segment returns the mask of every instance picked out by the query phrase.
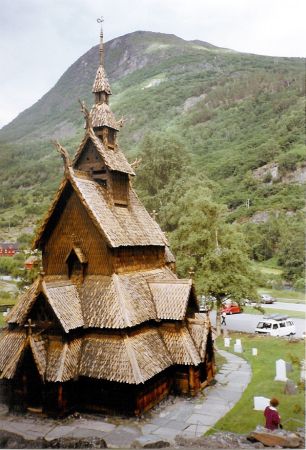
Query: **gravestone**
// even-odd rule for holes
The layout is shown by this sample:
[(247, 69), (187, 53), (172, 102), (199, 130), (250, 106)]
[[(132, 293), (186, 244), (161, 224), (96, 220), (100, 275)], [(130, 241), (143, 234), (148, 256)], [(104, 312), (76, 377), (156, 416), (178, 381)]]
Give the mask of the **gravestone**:
[(286, 367), (286, 363), (284, 360), (280, 359), (276, 361), (276, 375), (274, 379), (276, 381), (287, 381)]
[(287, 372), (292, 372), (293, 368), (292, 369), (292, 364), (288, 362), (286, 362), (286, 372), (289, 373)]
[(224, 347), (228, 347), (226, 348), (230, 347), (230, 342), (231, 338), (225, 337), (224, 340)]
[(306, 381), (306, 360), (304, 360), (301, 362), (301, 366), (300, 379), (302, 381)]
[(258, 349), (256, 348), (252, 348), (252, 354), (253, 356), (257, 356), (258, 354)]
[(243, 349), (241, 343), (239, 344), (235, 343), (234, 346), (234, 352), (238, 353), (242, 353), (243, 351)]
[(297, 393), (297, 387), (293, 381), (289, 379), (286, 382), (284, 390), (284, 394), (291, 395), (293, 395)]
[(254, 410), (264, 411), (267, 406), (269, 406), (270, 402), (270, 399), (262, 396), (257, 396), (259, 397), (254, 397)]
[(241, 339), (236, 339), (236, 344), (241, 346), (242, 344), (241, 343)]

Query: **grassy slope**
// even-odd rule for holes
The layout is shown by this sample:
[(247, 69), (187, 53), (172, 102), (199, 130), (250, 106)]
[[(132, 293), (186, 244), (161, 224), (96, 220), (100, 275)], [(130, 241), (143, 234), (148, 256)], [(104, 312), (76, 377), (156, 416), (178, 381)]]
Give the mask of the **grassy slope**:
[[(277, 397), (280, 402), (279, 410), (285, 429), (294, 430), (299, 426), (303, 426), (305, 413), (304, 402), (304, 391), (300, 390), (296, 395), (285, 395), (283, 392), (285, 383), (274, 381), (275, 373), (275, 361), (278, 359), (284, 359), (288, 362), (298, 362), (302, 360), (304, 356), (304, 341), (291, 341), (277, 338), (248, 336), (243, 334), (231, 333), (232, 340), (238, 337), (242, 340), (244, 351), (243, 357), (248, 360), (252, 367), (252, 380), (244, 392), (240, 400), (226, 416), (225, 416), (215, 425), (214, 430), (219, 430), (234, 431), (238, 433), (247, 433), (254, 429), (259, 424), (263, 425), (263, 411), (253, 411), (253, 396)], [(293, 371), (287, 375), (296, 383), (299, 382), (300, 369), (296, 363), (293, 366)], [(251, 348), (258, 347), (258, 356), (254, 358), (251, 354)], [(220, 337), (217, 341), (218, 347), (224, 349), (223, 345), (223, 341)], [(298, 419), (298, 423), (289, 419)]]

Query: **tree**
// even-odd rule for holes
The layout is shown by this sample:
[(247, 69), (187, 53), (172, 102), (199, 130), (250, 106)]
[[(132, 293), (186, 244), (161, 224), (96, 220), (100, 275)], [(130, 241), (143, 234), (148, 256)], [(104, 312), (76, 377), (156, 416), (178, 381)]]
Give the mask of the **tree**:
[(217, 319), (217, 333), (220, 334), (221, 322), (220, 313), (224, 297), (229, 296), (239, 303), (245, 298), (257, 299), (256, 285), (257, 275), (252, 266), (248, 254), (248, 249), (243, 236), (234, 226), (225, 222), (226, 209), (213, 201), (211, 194), (207, 188), (200, 185), (196, 188), (197, 195), (195, 196), (189, 191), (176, 201), (180, 211), (178, 226), (170, 235), (173, 248), (177, 255), (179, 275), (187, 276), (189, 268), (193, 267), (197, 289), (207, 295), (216, 297)]
[(183, 172), (188, 166), (190, 161), (190, 157), (183, 143), (174, 135), (162, 133), (150, 133), (146, 135), (140, 145), (139, 158), (141, 161), (137, 173), (136, 183), (135, 186), (146, 206), (150, 210), (155, 209), (159, 209), (161, 205), (161, 199), (170, 186), (175, 183), (177, 179), (181, 177)]
[[(305, 264), (304, 250), (305, 244), (304, 223), (302, 217), (298, 216), (296, 220), (290, 220), (283, 221), (283, 225), (281, 229), (280, 236), (279, 246), (277, 254), (278, 262), (283, 268), (283, 272), (285, 279), (293, 283), (304, 278)], [(301, 287), (301, 282), (299, 284)]]

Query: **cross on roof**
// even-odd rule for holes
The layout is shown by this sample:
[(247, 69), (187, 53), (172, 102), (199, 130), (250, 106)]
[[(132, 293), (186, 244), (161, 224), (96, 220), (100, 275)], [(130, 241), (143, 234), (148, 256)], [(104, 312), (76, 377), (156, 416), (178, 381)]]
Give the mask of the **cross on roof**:
[(192, 267), (190, 267), (188, 273), (190, 278), (193, 278), (193, 276), (195, 273), (194, 268)]
[(32, 320), (29, 318), (27, 322), (24, 326), (26, 328), (28, 328), (28, 334), (31, 335), (32, 333), (32, 328), (35, 328), (36, 326), (36, 324), (32, 324)]
[(158, 215), (157, 211), (155, 210), (154, 209), (151, 213), (151, 217), (155, 220), (156, 220), (156, 218)]

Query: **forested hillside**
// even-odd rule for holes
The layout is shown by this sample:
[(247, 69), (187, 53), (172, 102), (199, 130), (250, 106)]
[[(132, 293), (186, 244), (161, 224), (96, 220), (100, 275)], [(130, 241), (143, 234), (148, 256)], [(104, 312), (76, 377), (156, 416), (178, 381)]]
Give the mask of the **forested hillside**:
[[(211, 204), (225, 205), (222, 210), (226, 222), (234, 222), (244, 234), (250, 247), (250, 255), (257, 260), (276, 259), (283, 266), (288, 280), (301, 286), (303, 259), (303, 233), (302, 212), (304, 205), (304, 184), (306, 177), (306, 159), (303, 79), (305, 75), (305, 63), (303, 59), (270, 57), (239, 53), (198, 41), (188, 42), (175, 36), (148, 32), (135, 32), (108, 42), (105, 46), (106, 56), (106, 70), (112, 85), (111, 107), (118, 117), (124, 116), (125, 124), (119, 136), (120, 147), (131, 161), (140, 156), (141, 162), (137, 170), (136, 187), (149, 210), (157, 210), (158, 220), (176, 247), (177, 231), (182, 215), (191, 216), (197, 214), (197, 203), (192, 201), (200, 196), (210, 199)], [(43, 98), (0, 131), (1, 194), (0, 199), (0, 240), (11, 240), (30, 232), (45, 211), (62, 177), (62, 164), (50, 141), (57, 137), (73, 155), (83, 132), (83, 117), (79, 111), (78, 98), (85, 100), (89, 107), (92, 103), (91, 88), (98, 62), (98, 45), (78, 59)], [(186, 270), (187, 262), (182, 264), (182, 270)]]

